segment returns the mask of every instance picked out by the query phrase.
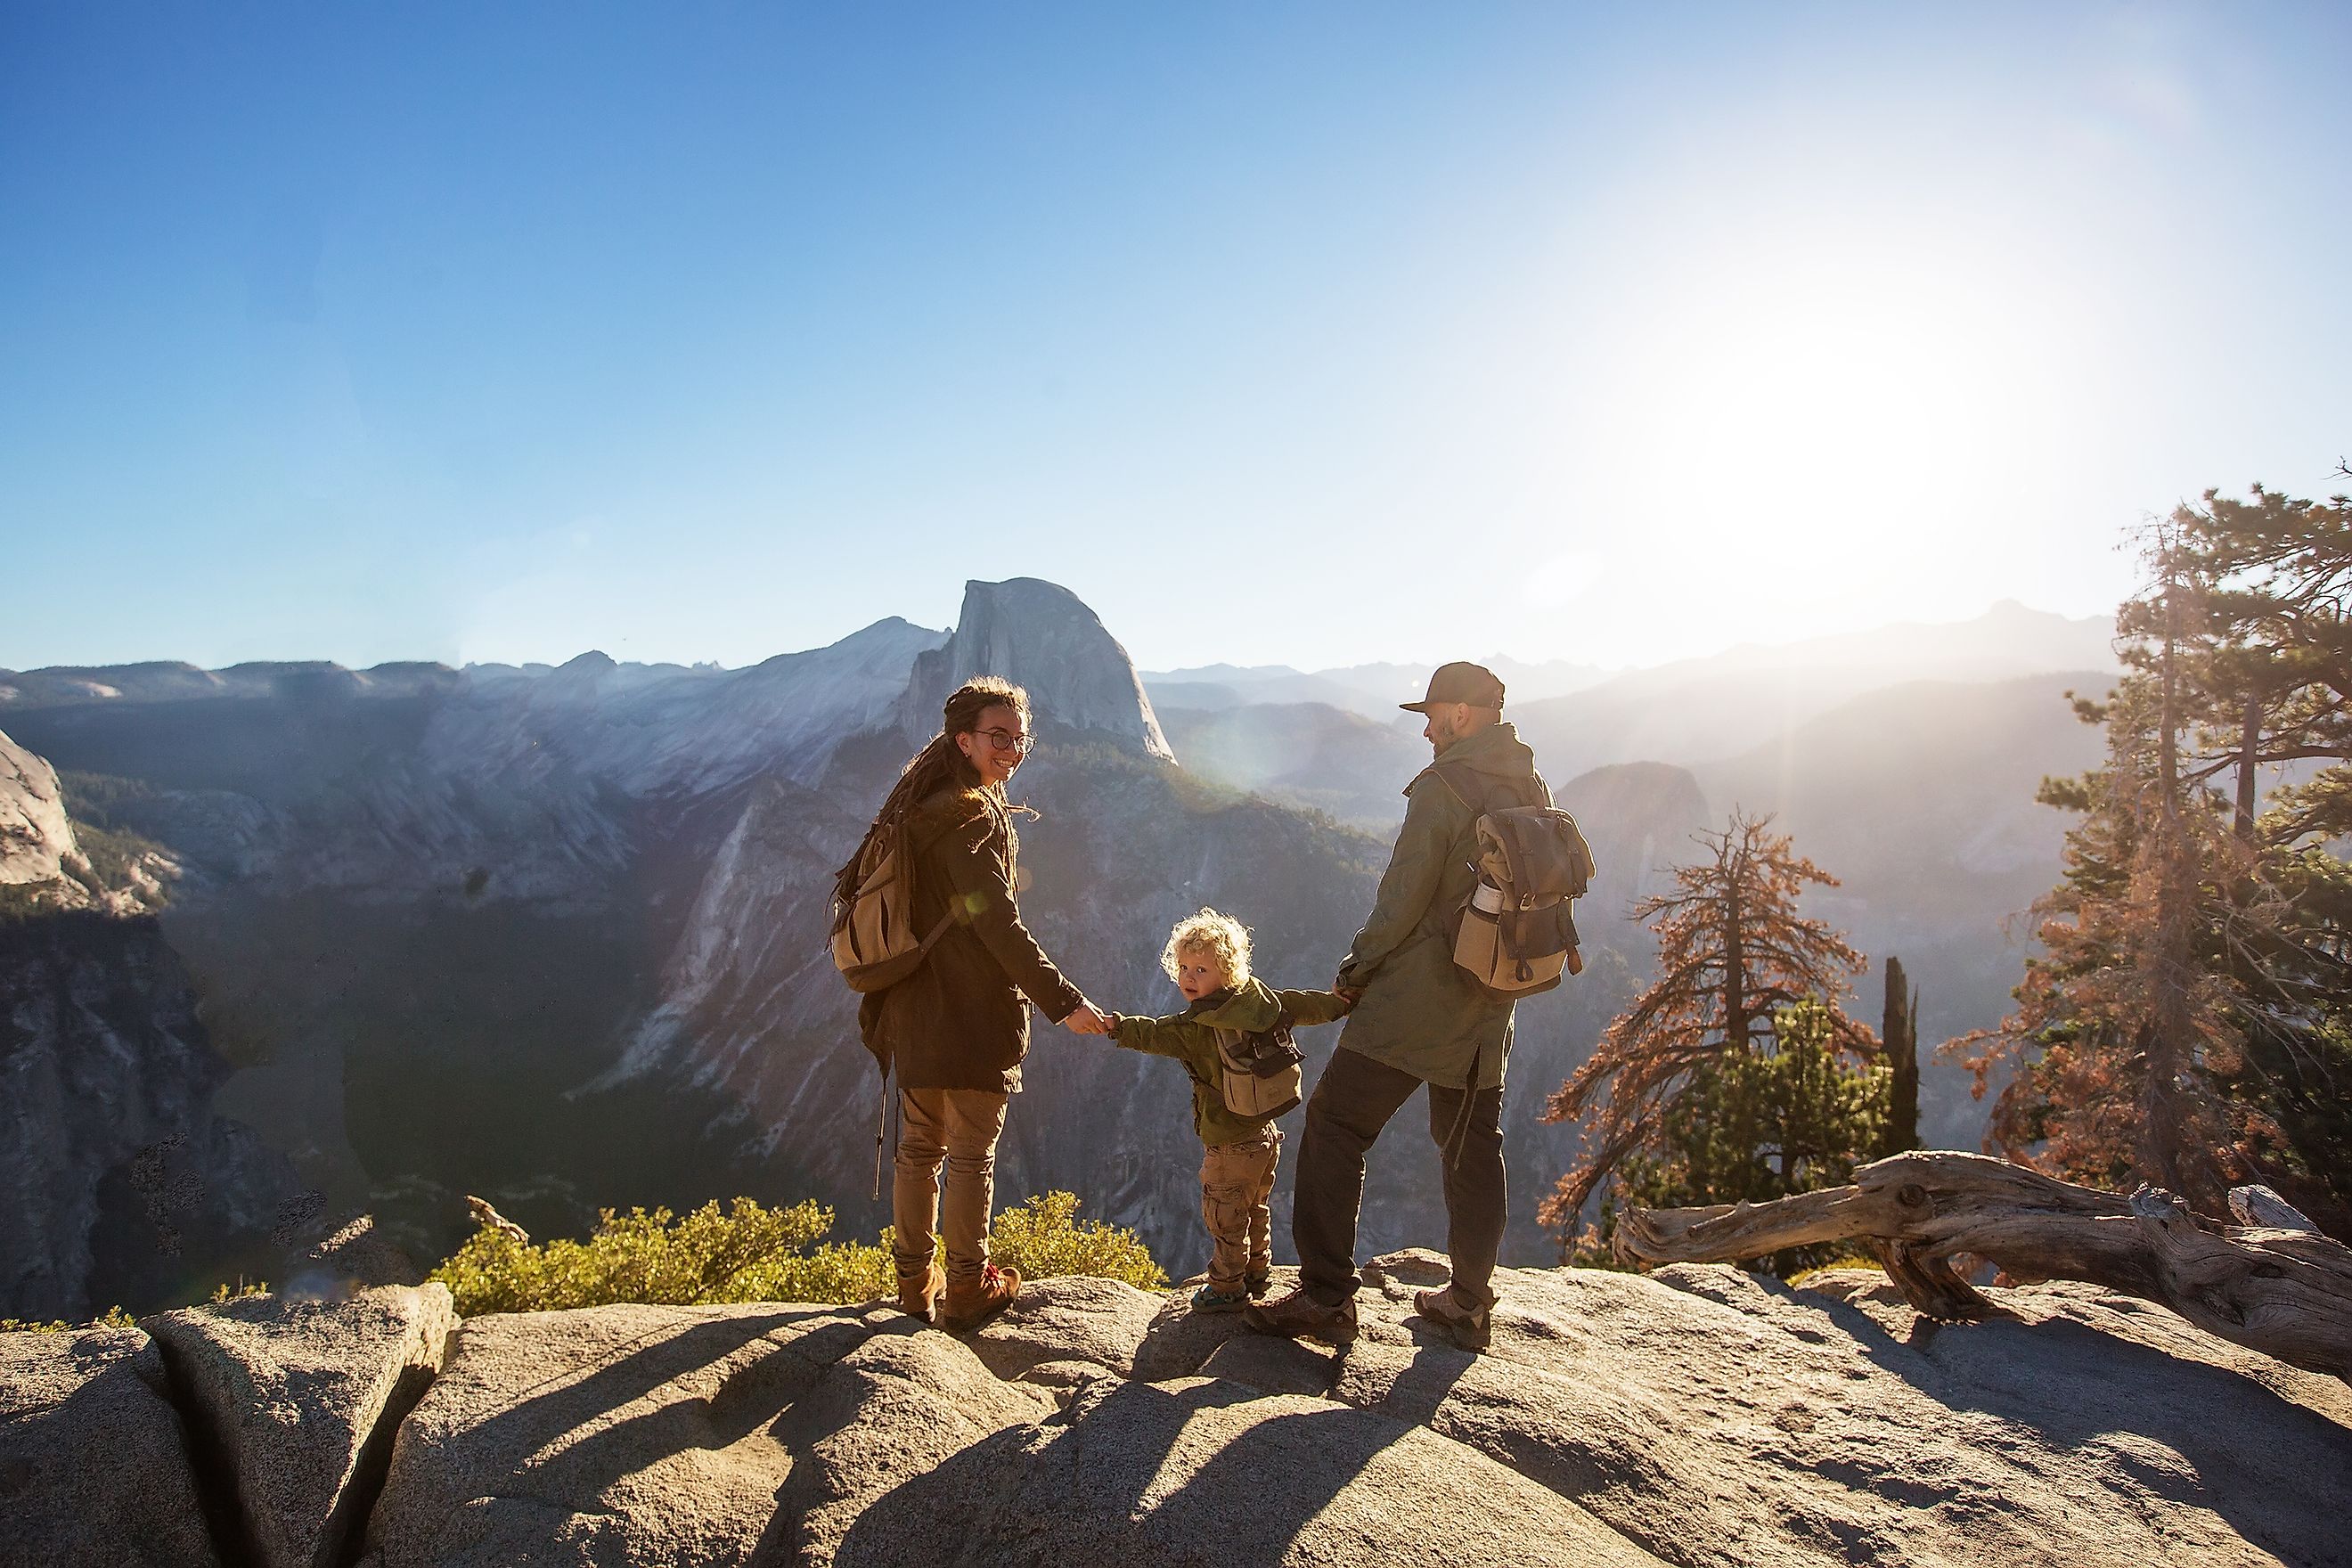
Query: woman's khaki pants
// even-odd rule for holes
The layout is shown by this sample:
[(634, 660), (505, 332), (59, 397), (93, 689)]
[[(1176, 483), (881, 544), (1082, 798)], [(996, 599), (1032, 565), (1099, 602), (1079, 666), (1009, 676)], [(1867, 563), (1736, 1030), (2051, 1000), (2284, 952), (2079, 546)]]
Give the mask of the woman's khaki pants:
[[(995, 1152), (1006, 1114), (1008, 1095), (982, 1089), (900, 1089), (901, 1131), (895, 1160), (894, 1203), (894, 1261), (901, 1278), (918, 1279), (927, 1274), (935, 1254), (934, 1223), (944, 1235), (947, 1281), (971, 1287), (986, 1273)], [(940, 1176), (945, 1168), (943, 1205)]]

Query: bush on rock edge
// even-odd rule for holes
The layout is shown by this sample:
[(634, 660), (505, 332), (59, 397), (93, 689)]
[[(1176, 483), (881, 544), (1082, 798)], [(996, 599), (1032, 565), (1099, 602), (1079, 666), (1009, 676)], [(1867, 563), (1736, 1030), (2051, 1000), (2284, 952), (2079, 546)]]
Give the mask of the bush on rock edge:
[[(597, 1230), (585, 1242), (562, 1238), (533, 1245), (488, 1223), (429, 1276), (449, 1286), (461, 1315), (558, 1310), (625, 1302), (692, 1305), (780, 1300), (847, 1304), (889, 1297), (896, 1289), (889, 1228), (872, 1244), (827, 1241), (834, 1212), (810, 1199), (780, 1209), (738, 1196), (724, 1208), (714, 1199), (681, 1217), (664, 1208), (602, 1211)], [(1077, 1217), (1076, 1195), (1055, 1191), (998, 1214), (992, 1227), (992, 1256), (1028, 1279), (1086, 1274), (1118, 1279), (1144, 1289), (1163, 1289), (1168, 1278), (1132, 1230)]]

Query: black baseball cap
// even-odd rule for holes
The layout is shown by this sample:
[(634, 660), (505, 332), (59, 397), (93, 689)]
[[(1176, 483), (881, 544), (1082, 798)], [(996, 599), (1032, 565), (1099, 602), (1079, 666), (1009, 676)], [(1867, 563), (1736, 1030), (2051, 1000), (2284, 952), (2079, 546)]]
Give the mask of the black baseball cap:
[(1489, 670), (1475, 663), (1457, 661), (1444, 665), (1433, 672), (1423, 700), (1399, 704), (1404, 710), (1425, 713), (1432, 705), (1445, 703), (1462, 703), (1475, 707), (1500, 710), (1505, 702), (1505, 684)]

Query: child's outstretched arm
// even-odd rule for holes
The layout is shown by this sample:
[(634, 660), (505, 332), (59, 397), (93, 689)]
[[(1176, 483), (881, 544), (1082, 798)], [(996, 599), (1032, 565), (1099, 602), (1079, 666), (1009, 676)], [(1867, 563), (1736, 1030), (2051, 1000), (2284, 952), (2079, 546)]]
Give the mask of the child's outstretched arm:
[(1183, 1030), (1189, 1020), (1181, 1014), (1157, 1018), (1115, 1013), (1109, 1016), (1112, 1026), (1109, 1037), (1117, 1044), (1129, 1049), (1186, 1060)]
[(1283, 1013), (1298, 1026), (1312, 1026), (1331, 1022), (1346, 1015), (1352, 1005), (1347, 999), (1333, 992), (1308, 990), (1282, 990), (1275, 994)]

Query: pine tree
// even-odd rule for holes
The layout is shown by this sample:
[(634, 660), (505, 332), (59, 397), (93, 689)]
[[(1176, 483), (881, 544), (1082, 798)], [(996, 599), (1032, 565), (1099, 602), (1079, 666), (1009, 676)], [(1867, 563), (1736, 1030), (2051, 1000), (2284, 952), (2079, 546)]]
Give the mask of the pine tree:
[[(2107, 729), (2106, 764), (2082, 778), (2045, 781), (2040, 798), (2083, 815), (2067, 840), (2062, 885), (2037, 903), (2043, 952), (2029, 963), (2017, 1013), (1997, 1028), (1948, 1046), (1976, 1070), (1979, 1095), (2004, 1076), (1988, 1141), (2011, 1157), (2099, 1185), (2158, 1183), (2219, 1214), (2231, 1183), (2258, 1174), (2312, 1207), (2343, 1213), (2352, 1182), (2352, 1082), (2345, 917), (2352, 909), (2352, 882), (2327, 844), (2352, 828), (2352, 652), (2342, 611), (2352, 592), (2352, 507), (2291, 501), (2257, 489), (2252, 501), (2179, 509), (2147, 538), (2148, 586), (2117, 616), (2127, 675), (2106, 702), (2077, 701), (2079, 713)], [(2257, 770), (2268, 764), (2328, 764), (2258, 812)]]
[(1680, 1163), (1676, 1186), (1696, 1194), (1688, 1201), (1717, 1201), (1718, 1173), (1772, 1147), (1779, 1180), (1799, 1179), (1818, 1166), (1821, 1149), (1868, 1150), (1872, 1142), (1748, 1120), (1757, 1087), (1754, 1058), (1776, 1055), (1780, 1016), (1809, 1004), (1803, 1036), (1828, 1059), (1849, 1065), (1875, 1057), (1877, 1037), (1836, 1005), (1866, 960), (1826, 923), (1799, 915), (1798, 900), (1807, 886), (1837, 886), (1837, 879), (1793, 852), (1789, 837), (1769, 832), (1770, 820), (1735, 813), (1726, 832), (1702, 837), (1711, 854), (1696, 864), (1675, 868), (1675, 889), (1636, 905), (1635, 918), (1653, 923), (1659, 943), (1658, 977), (1609, 1026), (1596, 1052), (1548, 1101), (1546, 1121), (1585, 1120), (1584, 1151), (1540, 1212), (1543, 1221), (1570, 1238), (1587, 1202), (1632, 1158)]
[[(2179, 508), (2172, 519), (2182, 576), (2195, 587), (2197, 658), (2188, 666), (2201, 719), (2189, 737), (2184, 766), (2189, 780), (2232, 783), (2232, 832), (2252, 861), (2226, 887), (2234, 918), (2215, 956), (2236, 994), (2243, 1050), (2217, 1085), (2231, 1105), (2242, 1163), (2340, 1235), (2352, 1236), (2352, 871), (2337, 850), (2352, 830), (2352, 509), (2343, 495), (2323, 502), (2292, 499), (2257, 485), (2242, 501), (2207, 492), (2200, 506)], [(2260, 801), (2257, 771), (2293, 769), (2301, 782), (2282, 783)]]
[[(1815, 996), (1777, 1013), (1770, 1042), (1764, 1049), (1725, 1052), (1698, 1067), (1664, 1119), (1653, 1152), (1629, 1156), (1618, 1171), (1616, 1195), (1645, 1208), (1767, 1200), (1848, 1183), (1857, 1163), (1873, 1156), (1887, 1139), (1890, 1068), (1855, 1059), (1837, 1047), (1838, 1024), (1829, 1005)], [(1784, 1276), (1851, 1250), (1851, 1243), (1821, 1248), (1793, 1248), (1771, 1255), (1766, 1267)], [(1607, 1242), (1618, 1209), (1611, 1203), (1593, 1239), (1595, 1253)]]

